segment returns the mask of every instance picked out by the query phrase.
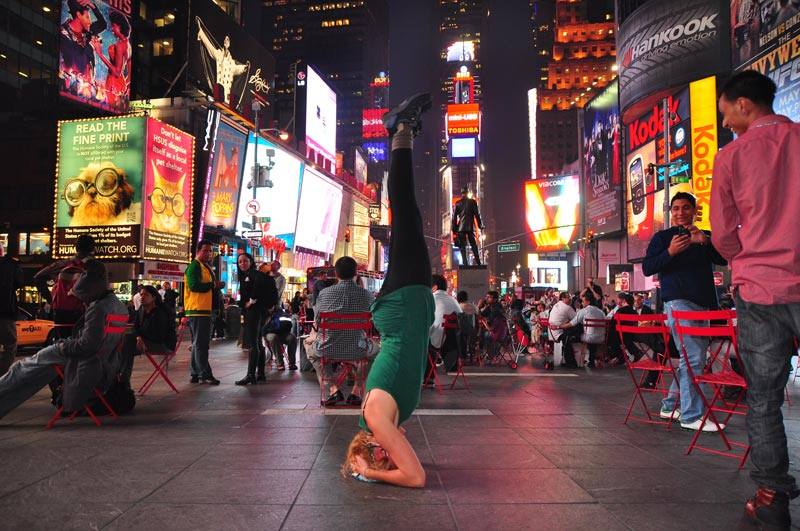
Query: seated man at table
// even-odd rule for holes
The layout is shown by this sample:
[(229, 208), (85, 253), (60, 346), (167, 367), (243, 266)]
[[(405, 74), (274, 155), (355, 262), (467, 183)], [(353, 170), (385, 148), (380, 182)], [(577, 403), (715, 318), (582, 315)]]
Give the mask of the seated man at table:
[(80, 410), (92, 396), (94, 387), (106, 390), (114, 380), (120, 368), (120, 358), (114, 354), (121, 338), (122, 333), (106, 333), (106, 321), (109, 316), (121, 316), (127, 318), (127, 309), (109, 287), (106, 269), (102, 262), (93, 259), (86, 262), (84, 271), (79, 277), (70, 292), (87, 305), (84, 315), (76, 324), (71, 337), (44, 348), (34, 355), (15, 362), (10, 369), (0, 380), (0, 417), (3, 417), (34, 395), (56, 377), (55, 366), (62, 365), (65, 377), (62, 396), (63, 410), (68, 412)]
[(146, 351), (151, 353), (162, 354), (171, 353), (175, 349), (177, 341), (175, 326), (174, 313), (163, 301), (161, 296), (156, 288), (152, 286), (141, 286), (139, 291), (141, 298), (141, 305), (136, 314), (133, 328), (125, 337), (123, 345), (123, 367), (120, 372), (122, 380), (130, 383), (134, 357), (142, 354)]
[(333, 406), (345, 401), (349, 405), (361, 405), (361, 397), (355, 388), (348, 396), (346, 400), (342, 392), (333, 380), (334, 374), (333, 364), (337, 361), (350, 361), (365, 358), (373, 358), (379, 350), (376, 341), (368, 341), (363, 330), (319, 330), (320, 314), (328, 312), (339, 313), (368, 313), (374, 297), (370, 292), (356, 284), (357, 263), (353, 258), (345, 256), (338, 259), (334, 266), (338, 283), (324, 289), (319, 293), (314, 310), (314, 330), (304, 341), (308, 357), (315, 369), (320, 386), (323, 386), (323, 367), (322, 358), (326, 358), (324, 379), (329, 382), (329, 397), (321, 403), (325, 406)]
[(602, 310), (596, 306), (596, 301), (591, 291), (585, 290), (580, 296), (582, 307), (570, 321), (559, 326), (564, 330), (576, 327), (580, 327), (581, 331), (580, 340), (589, 348), (589, 359), (587, 367), (591, 368), (595, 368), (595, 358), (598, 346), (605, 342), (606, 334), (606, 330), (604, 326), (591, 326), (587, 325), (586, 320), (600, 320), (605, 322), (605, 315)]

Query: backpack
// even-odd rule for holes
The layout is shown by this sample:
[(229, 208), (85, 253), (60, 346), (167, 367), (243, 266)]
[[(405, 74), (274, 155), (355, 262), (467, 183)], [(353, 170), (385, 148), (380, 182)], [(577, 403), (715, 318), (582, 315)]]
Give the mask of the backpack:
[(57, 276), (54, 287), (52, 291), (52, 310), (58, 311), (83, 312), (85, 308), (83, 302), (69, 293), (76, 282), (78, 277), (85, 269), (84, 263), (79, 260), (73, 260), (62, 269)]

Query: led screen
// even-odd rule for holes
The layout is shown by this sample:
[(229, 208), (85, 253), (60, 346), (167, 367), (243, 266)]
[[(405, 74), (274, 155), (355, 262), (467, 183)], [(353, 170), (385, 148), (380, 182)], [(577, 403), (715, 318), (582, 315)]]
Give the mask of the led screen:
[(528, 228), (531, 232), (531, 238), (538, 252), (565, 250), (575, 239), (579, 225), (580, 186), (578, 175), (568, 175), (549, 179), (542, 179), (527, 181), (524, 186), (526, 207), (526, 219)]
[(301, 189), (299, 211), (303, 213), (298, 220), (295, 242), (296, 246), (327, 254), (334, 253), (341, 211), (342, 187), (307, 165), (304, 170)]
[(454, 158), (474, 158), (476, 155), (476, 143), (475, 138), (454, 138), (451, 142), (451, 156)]
[[(260, 228), (268, 235), (279, 237), (287, 242), (287, 248), (292, 249), (297, 219), (300, 184), (303, 165), (301, 160), (274, 144), (263, 139), (258, 139), (258, 165), (269, 167), (268, 177), (273, 187), (258, 187), (256, 197), (259, 207), (257, 217), (270, 218), (268, 227)], [(246, 229), (243, 223), (252, 224), (252, 216), (247, 211), (247, 204), (253, 197), (253, 189), (242, 185), (237, 220), (237, 229), (241, 231)], [(250, 134), (245, 161), (245, 182), (250, 180), (256, 160), (255, 137)]]
[(306, 142), (308, 146), (321, 153), (331, 161), (335, 161), (336, 147), (336, 132), (337, 98), (335, 93), (312, 68), (308, 67), (307, 76), (306, 127)]

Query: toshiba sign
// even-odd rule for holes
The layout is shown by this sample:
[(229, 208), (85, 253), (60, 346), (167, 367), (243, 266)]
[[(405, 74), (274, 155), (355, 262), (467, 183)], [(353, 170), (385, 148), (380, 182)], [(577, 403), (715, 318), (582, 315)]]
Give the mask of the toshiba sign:
[(480, 111), (479, 104), (452, 104), (448, 106), (446, 120), (448, 136), (475, 136), (480, 134)]
[(687, 83), (706, 76), (710, 73), (729, 71), (730, 60), (726, 3), (713, 0), (686, 2), (682, 0), (663, 0), (645, 4), (626, 19), (620, 28), (618, 41), (620, 100), (623, 110), (639, 99), (657, 91)]

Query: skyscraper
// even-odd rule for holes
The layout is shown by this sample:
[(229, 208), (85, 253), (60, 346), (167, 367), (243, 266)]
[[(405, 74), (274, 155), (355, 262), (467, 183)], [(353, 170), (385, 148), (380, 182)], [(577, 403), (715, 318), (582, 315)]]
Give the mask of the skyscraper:
[(297, 65), (301, 63), (312, 65), (337, 92), (337, 150), (345, 153), (345, 166), (352, 167), (355, 146), (362, 144), (362, 110), (373, 105), (369, 101), (370, 85), (380, 72), (388, 72), (388, 17), (386, 0), (356, 0), (335, 2), (322, 0), (264, 0), (262, 10), (261, 31), (276, 59), (276, 82), (273, 105), (274, 127), (291, 131), (295, 115), (294, 86)]
[[(543, 68), (537, 93), (538, 112), (536, 118), (536, 160), (534, 177), (559, 173), (563, 166), (578, 159), (577, 112), (596, 92), (604, 87), (616, 76), (615, 63), (616, 54), (614, 28), (613, 2), (606, 0), (556, 0), (552, 34), (552, 52), (545, 70)], [(534, 3), (542, 14), (545, 2), (538, 1)], [(543, 19), (536, 29), (546, 25)]]

